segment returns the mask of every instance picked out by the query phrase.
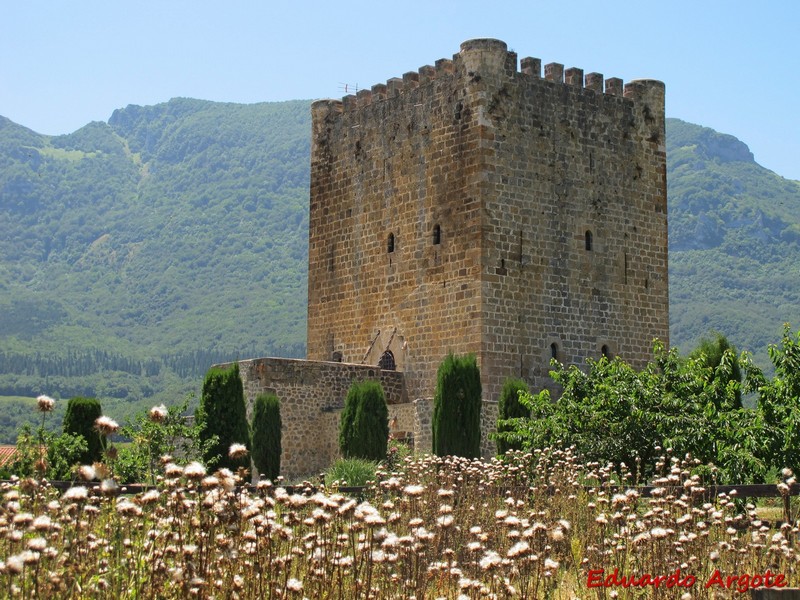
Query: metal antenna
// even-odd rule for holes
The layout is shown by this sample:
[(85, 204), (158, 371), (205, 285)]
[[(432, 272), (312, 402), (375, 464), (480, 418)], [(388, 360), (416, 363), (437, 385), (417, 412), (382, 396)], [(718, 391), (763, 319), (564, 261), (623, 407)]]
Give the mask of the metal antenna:
[(346, 95), (351, 94), (356, 94), (359, 90), (358, 84), (351, 84), (339, 82), (339, 90), (343, 92), (345, 96)]

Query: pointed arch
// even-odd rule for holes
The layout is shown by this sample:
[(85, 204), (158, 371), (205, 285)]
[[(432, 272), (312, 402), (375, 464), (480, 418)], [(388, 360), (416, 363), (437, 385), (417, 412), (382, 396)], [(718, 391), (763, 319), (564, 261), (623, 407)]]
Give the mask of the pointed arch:
[(391, 351), (387, 350), (382, 355), (379, 360), (378, 365), (380, 369), (385, 370), (396, 370), (396, 364), (394, 356)]

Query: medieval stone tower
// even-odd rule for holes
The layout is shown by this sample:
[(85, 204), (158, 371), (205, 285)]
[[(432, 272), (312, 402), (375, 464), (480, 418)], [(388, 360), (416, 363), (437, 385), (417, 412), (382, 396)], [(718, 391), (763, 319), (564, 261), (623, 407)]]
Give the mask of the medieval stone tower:
[(640, 368), (650, 357), (654, 337), (668, 343), (667, 220), (664, 84), (653, 80), (623, 81), (557, 64), (542, 65), (537, 58), (518, 59), (501, 40), (481, 39), (464, 42), (456, 56), (344, 98), (313, 103), (307, 359), (381, 366), (403, 372), (408, 399), (432, 397), (438, 365), (448, 352), (477, 354), (486, 401), (496, 400), (505, 377), (520, 376), (537, 388), (547, 384), (550, 358), (584, 367), (587, 357), (618, 356)]
[(379, 379), (386, 395), (394, 434), (412, 440), (417, 451), (431, 451), (432, 399), (437, 367), (448, 352), (477, 354), (483, 386), (482, 449), (489, 456), (495, 447), (486, 434), (496, 425), (498, 393), (506, 376), (523, 377), (536, 389), (551, 384), (547, 375), (551, 358), (579, 366), (602, 355), (618, 356), (639, 368), (649, 360), (654, 337), (668, 343), (667, 222), (664, 84), (651, 80), (623, 82), (558, 64), (541, 65), (539, 59), (521, 59), (498, 40), (471, 40), (454, 56), (343, 99), (314, 102), (311, 176), (307, 360), (264, 358), (238, 361), (249, 405), (259, 393), (274, 393), (280, 398), (283, 427), (282, 473), (294, 478), (326, 469), (338, 455), (338, 424), (347, 391), (354, 380)]

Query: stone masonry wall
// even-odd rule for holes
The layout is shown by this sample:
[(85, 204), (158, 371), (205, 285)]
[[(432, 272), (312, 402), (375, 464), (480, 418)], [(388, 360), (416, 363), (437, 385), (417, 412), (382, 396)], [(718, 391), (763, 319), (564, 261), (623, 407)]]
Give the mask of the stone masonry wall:
[(282, 440), (281, 474), (292, 478), (316, 475), (328, 467), (338, 456), (338, 431), (339, 417), (349, 388), (353, 381), (376, 379), (381, 382), (390, 412), (390, 417), (398, 416), (397, 430), (413, 431), (413, 417), (405, 390), (402, 372), (380, 370), (373, 366), (274, 358), (261, 358), (239, 362), (249, 416), (256, 396), (262, 393), (274, 393), (281, 402)]
[(476, 81), (472, 83), (473, 111), (479, 115), (485, 177), (479, 184), (484, 202), (482, 236), (482, 339), (480, 352), (485, 398), (496, 400), (506, 376), (522, 377), (538, 389), (548, 386), (551, 356), (566, 364), (585, 365), (587, 359), (618, 356), (640, 369), (651, 357), (654, 337), (668, 343), (667, 219), (664, 84), (655, 80), (635, 81), (623, 86), (619, 79), (608, 79), (603, 90), (603, 76), (556, 64), (545, 65), (543, 78), (538, 59), (523, 59), (522, 73), (507, 66), (517, 62), (501, 41), (479, 40), (462, 44)]
[(478, 351), (480, 336), (480, 249), (477, 243), (481, 229), (480, 199), (474, 194), (476, 182), (483, 176), (478, 162), (479, 140), (469, 108), (463, 101), (463, 83), (452, 61), (444, 60), (415, 72), (340, 101), (318, 101), (313, 106), (309, 256), (308, 359), (329, 361), (337, 351), (346, 361), (376, 365), (382, 354), (390, 350), (405, 376), (410, 398), (432, 396), (436, 369), (448, 352)]
[[(326, 469), (340, 456), (338, 448), (338, 426), (346, 395), (352, 382), (373, 379), (380, 380), (388, 404), (391, 435), (412, 441), (417, 452), (431, 452), (431, 420), (434, 402), (431, 398), (408, 401), (401, 372), (376, 369), (366, 365), (274, 358), (260, 358), (239, 362), (249, 419), (252, 417), (252, 409), (256, 397), (263, 393), (275, 394), (281, 402), (282, 441), (281, 474), (290, 479), (315, 476)], [(482, 456), (487, 457), (494, 455), (495, 445), (487, 436), (494, 428), (497, 417), (497, 403), (484, 402), (482, 409)], [(230, 363), (218, 366), (227, 367)]]

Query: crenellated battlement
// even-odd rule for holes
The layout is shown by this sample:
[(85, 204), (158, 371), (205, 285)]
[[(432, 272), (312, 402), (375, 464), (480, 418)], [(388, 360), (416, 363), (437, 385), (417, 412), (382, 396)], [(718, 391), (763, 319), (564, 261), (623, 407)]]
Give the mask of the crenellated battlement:
[(451, 77), (460, 73), (470, 77), (487, 75), (491, 73), (502, 73), (508, 76), (547, 81), (554, 84), (580, 88), (599, 94), (624, 97), (635, 101), (651, 86), (663, 88), (663, 83), (653, 80), (636, 80), (624, 85), (622, 79), (614, 77), (604, 80), (603, 73), (593, 72), (584, 74), (584, 70), (576, 67), (565, 68), (563, 64), (554, 62), (545, 64), (543, 74), (541, 58), (525, 57), (518, 61), (516, 53), (508, 50), (506, 42), (494, 39), (473, 39), (462, 42), (459, 52), (453, 55), (452, 59), (438, 59), (434, 66), (426, 65), (412, 71), (360, 91), (356, 94), (347, 95), (338, 100), (321, 100), (327, 111), (334, 113), (341, 112), (351, 112), (378, 102), (397, 97), (444, 77)]

